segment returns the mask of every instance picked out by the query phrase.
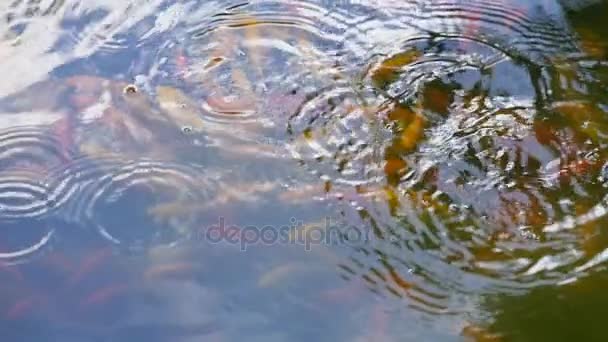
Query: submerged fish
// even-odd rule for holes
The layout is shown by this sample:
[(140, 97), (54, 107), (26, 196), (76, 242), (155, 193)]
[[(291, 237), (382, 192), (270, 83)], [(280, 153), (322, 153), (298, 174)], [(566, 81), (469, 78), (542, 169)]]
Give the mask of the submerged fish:
[(220, 331), (220, 325), (215, 322), (206, 322), (195, 324), (175, 324), (169, 323), (165, 324), (155, 323), (127, 324), (112, 328), (107, 328), (84, 326), (78, 324), (52, 325), (44, 321), (21, 321), (0, 327), (0, 334), (9, 340), (18, 340), (22, 341), (37, 340), (86, 341), (107, 342), (136, 341), (162, 342), (179, 340), (184, 338), (201, 337)]
[(206, 322), (198, 324), (145, 324), (127, 325), (114, 329), (106, 335), (104, 341), (146, 341), (150, 342), (157, 341), (172, 341), (176, 339), (190, 337), (201, 337), (219, 331), (220, 327), (218, 323), (214, 322)]

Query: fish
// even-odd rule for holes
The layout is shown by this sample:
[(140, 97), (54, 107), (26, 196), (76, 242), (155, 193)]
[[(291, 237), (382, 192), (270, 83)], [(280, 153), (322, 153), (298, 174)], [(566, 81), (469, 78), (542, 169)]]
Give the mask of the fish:
[(4, 315), (4, 318), (7, 319), (14, 320), (19, 319), (35, 310), (36, 307), (41, 306), (48, 302), (48, 298), (40, 295), (33, 295), (25, 298), (21, 299), (16, 302), (8, 309)]
[(159, 341), (165, 342), (190, 337), (199, 337), (212, 334), (220, 330), (219, 324), (215, 322), (205, 322), (193, 324), (161, 324), (157, 323), (139, 324), (131, 324), (115, 328), (105, 335), (104, 341), (146, 341), (150, 342)]
[(96, 306), (102, 305), (106, 303), (110, 300), (116, 297), (125, 293), (129, 290), (130, 286), (128, 284), (120, 283), (103, 287), (93, 292), (84, 298), (80, 303), (80, 308), (90, 308)]
[(179, 276), (187, 274), (193, 274), (195, 270), (195, 264), (188, 262), (176, 262), (174, 263), (170, 263), (158, 265), (154, 265), (146, 270), (144, 273), (144, 278), (148, 280), (169, 277)]
[(201, 116), (201, 112), (190, 98), (189, 98), (180, 90), (176, 88), (168, 86), (158, 86), (156, 89), (156, 98), (160, 107), (165, 113), (171, 123), (178, 128), (188, 127), (196, 132), (202, 132), (205, 128), (205, 123)]
[(240, 202), (246, 202), (253, 203), (260, 200), (260, 194), (265, 194), (277, 189), (281, 186), (278, 182), (269, 182), (241, 183), (223, 187), (221, 192), (214, 197), (203, 203), (193, 203), (187, 200), (181, 199), (160, 203), (147, 209), (147, 213), (153, 217), (156, 222), (162, 222), (176, 216), (182, 216), (195, 215), (199, 213), (231, 203)]
[(107, 261), (107, 260), (112, 254), (111, 249), (107, 248), (103, 248), (87, 256), (80, 264), (77, 271), (69, 278), (67, 282), (68, 286), (72, 286), (77, 284), (88, 275), (93, 272), (100, 266)]
[(181, 340), (186, 338), (207, 336), (221, 331), (221, 325), (217, 322), (205, 322), (184, 324), (180, 323), (151, 323), (123, 324), (107, 327), (94, 326), (68, 322), (50, 325), (46, 321), (30, 320), (16, 321), (9, 325), (0, 325), (0, 336), (7, 340), (23, 340), (25, 336), (29, 337), (33, 335), (39, 337), (35, 340), (64, 341), (84, 341), (107, 342), (138, 341), (161, 342)]
[(401, 147), (407, 151), (413, 150), (424, 136), (424, 130), (426, 121), (422, 115), (416, 115), (413, 120), (409, 124), (403, 131), (401, 134)]
[(401, 72), (402, 68), (416, 61), (421, 55), (420, 51), (413, 49), (395, 54), (384, 60), (372, 70), (371, 78), (375, 87), (379, 89), (384, 89), (396, 80)]
[(271, 288), (277, 286), (281, 282), (287, 280), (292, 275), (305, 272), (318, 271), (326, 270), (324, 268), (318, 265), (312, 265), (308, 263), (304, 262), (298, 262), (294, 261), (282, 264), (272, 268), (266, 272), (265, 272), (258, 278), (257, 285), (260, 288)]
[(266, 272), (259, 278), (257, 283), (258, 287), (263, 288), (267, 288), (275, 286), (277, 282), (281, 281), (300, 269), (302, 265), (297, 263), (287, 263), (273, 268)]

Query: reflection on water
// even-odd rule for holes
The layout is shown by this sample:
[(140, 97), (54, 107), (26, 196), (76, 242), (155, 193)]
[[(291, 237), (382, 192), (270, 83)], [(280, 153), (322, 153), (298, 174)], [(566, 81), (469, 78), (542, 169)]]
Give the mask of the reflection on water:
[[(225, 340), (461, 340), (527, 340), (551, 328), (524, 323), (526, 319), (556, 321), (541, 308), (556, 295), (571, 300), (580, 289), (597, 294), (608, 247), (602, 228), (607, 218), (607, 57), (606, 26), (597, 15), (607, 8), (601, 1), (374, 1), (341, 2), (291, 1), (120, 1), (88, 3), (77, 1), (13, 1), (0, 6), (3, 23), (0, 44), (4, 81), (0, 87), (0, 332), (12, 340), (156, 341)], [(523, 304), (509, 302), (515, 295)]]

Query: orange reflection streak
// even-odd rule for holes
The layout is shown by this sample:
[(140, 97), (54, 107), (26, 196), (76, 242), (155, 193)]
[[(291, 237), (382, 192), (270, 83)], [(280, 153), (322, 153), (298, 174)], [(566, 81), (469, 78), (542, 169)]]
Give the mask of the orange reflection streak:
[(391, 267), (389, 269), (389, 273), (391, 277), (395, 284), (402, 288), (402, 289), (407, 290), (411, 289), (413, 286), (413, 284), (405, 280)]

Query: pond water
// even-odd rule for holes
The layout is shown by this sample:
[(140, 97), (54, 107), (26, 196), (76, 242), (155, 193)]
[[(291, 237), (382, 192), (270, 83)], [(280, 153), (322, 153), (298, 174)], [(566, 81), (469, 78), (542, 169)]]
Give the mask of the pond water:
[(0, 248), (0, 336), (7, 341), (466, 341), (606, 341), (602, 320), (607, 307), (608, 211), (608, 45), (607, 2), (599, 0), (291, 1), (148, 1), (13, 0), (0, 5)]

